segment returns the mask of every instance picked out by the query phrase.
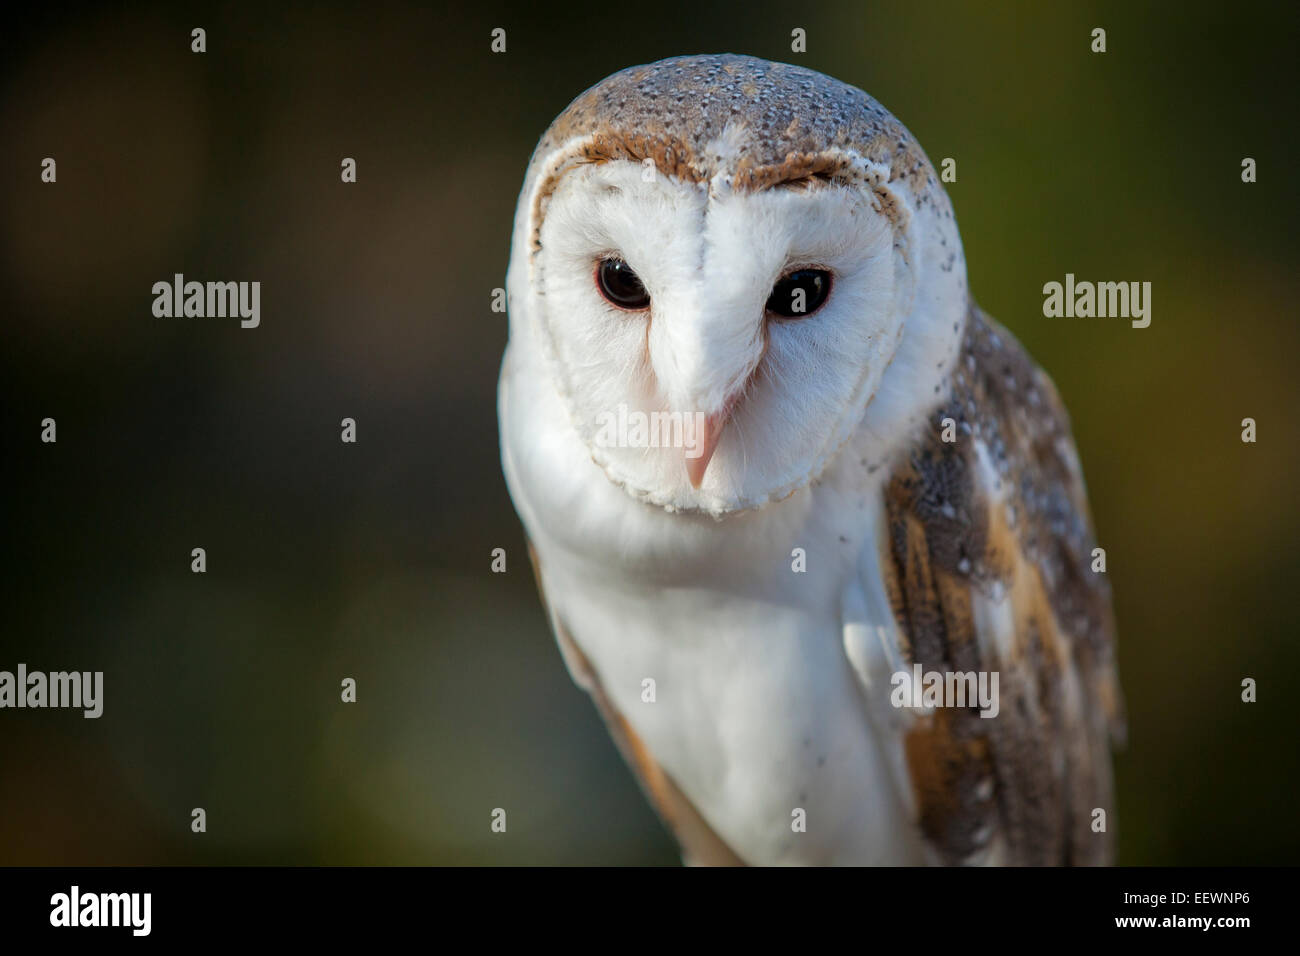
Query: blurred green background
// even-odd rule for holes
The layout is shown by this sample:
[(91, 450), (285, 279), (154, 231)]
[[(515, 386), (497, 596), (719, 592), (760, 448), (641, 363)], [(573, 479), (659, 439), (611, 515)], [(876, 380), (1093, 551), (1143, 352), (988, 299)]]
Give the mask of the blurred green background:
[[(494, 384), (507, 330), (489, 297), (504, 281), (513, 208), (532, 145), (568, 100), (615, 69), (676, 54), (730, 51), (801, 63), (866, 89), (912, 129), (935, 163), (954, 156), (959, 180), (951, 186), (976, 299), (1017, 334), (1055, 380), (1071, 411), (1115, 594), (1131, 744), (1117, 760), (1120, 858), (1126, 864), (1295, 863), (1297, 600), (1300, 567), (1297, 447), (1296, 4), (751, 3), (738, 6), (480, 4), (453, 14), (407, 5), (182, 8), (163, 3), (41, 10), (7, 23), (0, 72), (0, 411), (5, 447), (0, 668), (104, 670), (106, 714), (96, 722), (67, 711), (0, 711), (0, 864), (285, 863), (675, 863), (678, 857), (552, 644), (498, 463)], [(1080, 278), (1152, 281), (1153, 324), (1139, 331), (1120, 320), (1042, 318), (1042, 284), (1069, 271)], [(244, 332), (235, 320), (153, 318), (151, 285), (178, 272), (199, 280), (261, 280), (262, 327)], [(358, 159), (358, 184), (339, 183), (342, 157)], [(358, 679), (358, 704), (339, 703), (342, 677)], [(508, 834), (489, 833), (492, 808), (508, 809)], [(58, 185), (38, 181), (43, 157), (57, 158)], [(343, 416), (358, 420), (358, 444), (338, 441)], [(207, 548), (208, 573), (190, 573), (190, 549)], [(207, 809), (208, 833), (190, 833), (190, 808)], [(39, 443), (43, 417), (58, 420), (57, 445)], [(189, 53), (192, 27), (207, 29), (208, 53)], [(489, 573), (494, 547), (508, 549), (508, 574)], [(1259, 703), (1239, 702), (1245, 676), (1259, 680)], [(1258, 160), (1258, 184), (1240, 182), (1242, 157)], [(1109, 52), (1091, 54), (1089, 32), (1105, 27)], [(1239, 441), (1245, 416), (1258, 420), (1258, 444)], [(488, 51), (493, 27), (507, 29), (507, 53)], [(792, 28), (807, 30), (808, 53), (790, 53)]]

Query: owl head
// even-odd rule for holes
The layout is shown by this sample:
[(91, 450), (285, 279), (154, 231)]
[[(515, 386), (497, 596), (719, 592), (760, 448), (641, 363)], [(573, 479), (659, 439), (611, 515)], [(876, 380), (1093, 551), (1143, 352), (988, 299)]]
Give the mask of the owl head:
[(965, 265), (952, 209), (929, 161), (905, 128), (867, 94), (814, 71), (741, 56), (680, 57), (615, 73), (579, 97), (553, 122), (533, 154), (516, 214), (508, 283), (511, 335), (531, 338), (595, 465), (630, 494), (660, 508), (724, 516), (779, 501), (819, 478), (856, 434), (881, 458), (923, 422), (955, 360), (968, 304)]

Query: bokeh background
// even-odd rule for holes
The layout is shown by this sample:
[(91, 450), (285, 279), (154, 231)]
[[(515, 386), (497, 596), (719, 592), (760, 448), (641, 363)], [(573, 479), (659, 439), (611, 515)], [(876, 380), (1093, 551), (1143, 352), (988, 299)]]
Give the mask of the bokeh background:
[[(734, 51), (805, 64), (868, 90), (912, 129), (933, 160), (956, 157), (959, 181), (951, 185), (976, 298), (1019, 336), (1056, 381), (1071, 411), (1115, 594), (1131, 741), (1117, 762), (1120, 862), (1130, 864), (1292, 863), (1297, 861), (1296, 606), (1300, 569), (1297, 443), (1297, 7), (1294, 3), (920, 4), (475, 4), (453, 12), (400, 4), (194, 7), (161, 2), (32, 9), (5, 24), (0, 77), (0, 420), (4, 442), (0, 668), (104, 670), (105, 716), (58, 711), (0, 711), (0, 864), (291, 863), (675, 863), (678, 856), (553, 647), (498, 463), (494, 384), (507, 330), (489, 297), (504, 281), (512, 214), (529, 153), (551, 118), (582, 90), (619, 68), (682, 53)], [(1153, 324), (1139, 331), (1123, 320), (1042, 318), (1042, 284), (1069, 271), (1081, 278), (1153, 282)], [(261, 280), (262, 327), (245, 332), (235, 320), (153, 318), (151, 285), (178, 272), (202, 280)], [(342, 677), (358, 679), (358, 704), (339, 703)], [(342, 157), (358, 159), (359, 182), (339, 183)], [(508, 809), (508, 834), (489, 833), (492, 808)], [(358, 420), (358, 444), (338, 441), (343, 416)], [(58, 185), (39, 182), (43, 157), (57, 158)], [(1239, 701), (1245, 676), (1259, 680), (1259, 703)], [(207, 54), (189, 52), (192, 27), (207, 29)], [(190, 833), (192, 807), (207, 809), (208, 833)], [(190, 550), (207, 549), (208, 573), (190, 573)], [(45, 416), (57, 419), (58, 444), (38, 441)], [(508, 573), (489, 573), (495, 547), (508, 549)], [(791, 28), (807, 30), (808, 53), (790, 52)], [(507, 29), (507, 53), (489, 52), (492, 28)], [(1104, 56), (1088, 50), (1095, 26), (1109, 32)], [(1259, 442), (1241, 443), (1240, 421), (1257, 419)], [(1258, 160), (1258, 183), (1240, 181), (1244, 156)]]

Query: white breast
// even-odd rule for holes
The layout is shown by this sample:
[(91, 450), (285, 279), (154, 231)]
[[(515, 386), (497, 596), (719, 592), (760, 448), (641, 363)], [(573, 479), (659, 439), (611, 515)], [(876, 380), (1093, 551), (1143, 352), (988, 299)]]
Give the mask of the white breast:
[[(858, 585), (860, 557), (874, 553), (879, 489), (862, 485), (864, 469), (855, 467), (851, 479), (834, 464), (820, 481), (776, 505), (719, 522), (706, 517), (670, 513), (634, 500), (595, 466), (544, 375), (511, 342), (499, 389), (502, 450), (508, 484), (539, 558), (547, 598), (597, 672), (614, 705), (721, 838), (751, 863), (922, 863), (925, 857), (882, 755), (890, 743), (876, 740), (861, 689), (844, 650), (845, 596), (872, 621), (893, 623), (879, 589)], [(791, 570), (794, 547), (807, 553), (807, 573)], [(792, 832), (794, 810), (806, 811), (807, 832)], [(643, 680), (655, 680), (656, 702), (642, 702)]]

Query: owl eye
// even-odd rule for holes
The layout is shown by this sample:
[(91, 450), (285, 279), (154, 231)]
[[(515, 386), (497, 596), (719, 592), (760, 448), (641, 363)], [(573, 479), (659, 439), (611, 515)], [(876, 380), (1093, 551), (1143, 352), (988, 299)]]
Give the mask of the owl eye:
[(599, 261), (596, 270), (596, 283), (604, 298), (618, 308), (629, 311), (639, 311), (648, 308), (650, 304), (650, 297), (641, 280), (624, 260), (616, 258), (607, 258)]
[(799, 269), (784, 276), (775, 284), (766, 305), (768, 312), (784, 318), (803, 318), (815, 312), (826, 302), (832, 283), (830, 272), (814, 269)]

